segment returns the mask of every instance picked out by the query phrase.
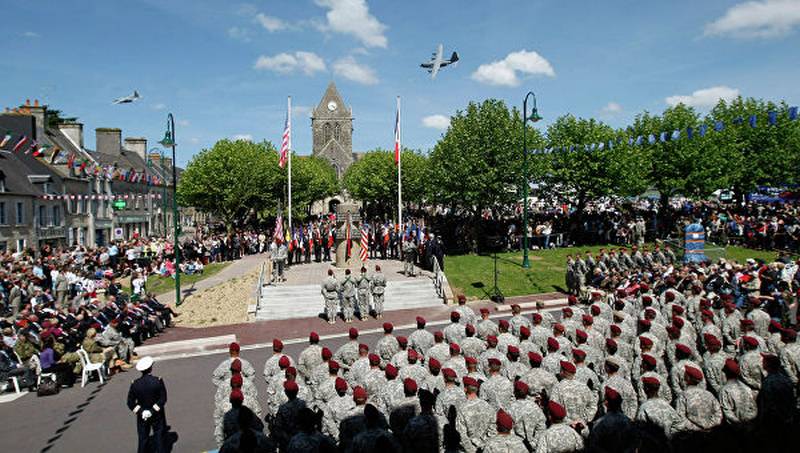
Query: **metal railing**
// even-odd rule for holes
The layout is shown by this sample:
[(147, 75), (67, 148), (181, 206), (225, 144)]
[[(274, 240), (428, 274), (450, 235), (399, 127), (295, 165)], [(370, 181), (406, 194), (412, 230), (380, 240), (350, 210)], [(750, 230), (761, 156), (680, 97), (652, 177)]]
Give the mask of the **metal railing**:
[(431, 256), (433, 273), (433, 277), (432, 277), (437, 296), (442, 299), (446, 299), (445, 288), (444, 288), (447, 280), (445, 275), (441, 268), (437, 258), (435, 256)]

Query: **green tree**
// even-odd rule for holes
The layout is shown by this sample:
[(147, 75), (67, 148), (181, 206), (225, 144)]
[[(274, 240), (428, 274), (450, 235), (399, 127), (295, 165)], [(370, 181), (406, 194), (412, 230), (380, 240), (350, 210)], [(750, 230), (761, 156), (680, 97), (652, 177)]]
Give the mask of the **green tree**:
[(79, 119), (76, 117), (64, 117), (62, 111), (57, 109), (47, 109), (46, 114), (47, 127), (54, 130), (59, 124), (68, 123), (74, 123)]
[(283, 191), (285, 172), (279, 168), (277, 152), (270, 142), (255, 143), (243, 140), (232, 141), (225, 139), (217, 142), (212, 148), (203, 150), (192, 158), (179, 180), (178, 191), (178, 200), (181, 205), (192, 206), (213, 214), (222, 220), (229, 228), (242, 223), (253, 215), (275, 209)]
[[(486, 208), (505, 208), (520, 200), (520, 192), (523, 182), (522, 122), (518, 111), (507, 107), (503, 101), (490, 99), (479, 104), (471, 102), (464, 111), (459, 111), (452, 117), (449, 129), (437, 143), (430, 155), (428, 178), (430, 200), (462, 212), (473, 217), (479, 215)], [(541, 135), (534, 129), (530, 129), (527, 142), (530, 150), (542, 143)]]
[[(343, 178), (343, 184), (352, 197), (365, 202), (369, 205), (380, 206), (379, 213), (390, 216), (397, 209), (397, 167), (394, 161), (394, 152), (381, 149), (377, 149), (367, 153), (349, 167)], [(426, 186), (427, 158), (418, 151), (403, 149), (401, 156), (402, 164), (403, 200), (404, 204), (423, 201)]]
[(339, 190), (339, 183), (334, 169), (328, 161), (315, 156), (299, 156), (293, 155), (292, 166), (293, 211), (295, 216), (309, 215), (311, 206), (314, 202), (336, 194)]

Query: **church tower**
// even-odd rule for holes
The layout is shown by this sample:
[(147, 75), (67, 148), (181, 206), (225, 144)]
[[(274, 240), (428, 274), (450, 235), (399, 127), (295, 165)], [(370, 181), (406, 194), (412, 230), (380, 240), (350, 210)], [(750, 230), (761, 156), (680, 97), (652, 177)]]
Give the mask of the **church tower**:
[(352, 146), (353, 118), (351, 109), (346, 106), (334, 83), (330, 82), (318, 106), (312, 111), (311, 122), (313, 141), (312, 151), (314, 156), (321, 157), (329, 161), (336, 171), (337, 176), (341, 179), (347, 169), (354, 161)]

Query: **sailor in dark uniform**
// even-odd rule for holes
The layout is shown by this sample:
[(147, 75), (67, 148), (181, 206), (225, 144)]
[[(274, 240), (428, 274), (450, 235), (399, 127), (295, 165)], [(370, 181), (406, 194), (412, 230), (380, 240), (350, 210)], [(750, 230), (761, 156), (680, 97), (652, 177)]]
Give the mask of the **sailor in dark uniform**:
[(165, 444), (166, 424), (164, 410), (167, 399), (166, 387), (162, 379), (151, 375), (153, 362), (152, 357), (147, 356), (138, 361), (136, 368), (143, 375), (132, 383), (129, 390), (127, 404), (136, 416), (138, 437), (138, 453), (148, 452), (147, 443), (151, 428), (154, 435), (155, 451), (159, 453), (166, 452)]

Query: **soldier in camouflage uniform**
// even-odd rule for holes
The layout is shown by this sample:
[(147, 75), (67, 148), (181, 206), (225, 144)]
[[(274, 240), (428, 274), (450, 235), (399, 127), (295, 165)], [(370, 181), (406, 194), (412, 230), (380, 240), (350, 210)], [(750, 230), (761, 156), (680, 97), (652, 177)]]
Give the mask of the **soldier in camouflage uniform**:
[(328, 323), (335, 324), (336, 320), (336, 316), (338, 309), (340, 295), (339, 294), (339, 285), (335, 277), (332, 269), (328, 269), (328, 276), (321, 286), (321, 293), (324, 299), (325, 312)]
[(514, 382), (514, 400), (508, 406), (506, 410), (512, 418), (514, 422), (514, 430), (517, 436), (521, 438), (529, 450), (533, 450), (538, 443), (538, 439), (546, 431), (546, 417), (538, 404), (532, 399), (528, 398), (530, 387), (521, 380)]
[(368, 277), (366, 268), (362, 266), (359, 277), (356, 278), (357, 294), (359, 316), (362, 321), (368, 320), (369, 310), (369, 298), (371, 286), (371, 279)]
[(457, 311), (452, 311), (450, 314), (450, 319), (451, 323), (445, 327), (444, 331), (443, 331), (445, 339), (448, 344), (453, 343), (459, 344), (465, 335), (464, 326), (460, 324), (461, 314)]
[(547, 406), (550, 425), (541, 436), (536, 448), (536, 453), (552, 453), (573, 452), (582, 450), (584, 444), (583, 439), (578, 432), (565, 422), (567, 412), (564, 407), (551, 399)]
[(478, 397), (478, 382), (470, 377), (463, 377), (463, 383), (466, 399), (457, 411), (455, 426), (461, 438), (461, 444), (465, 453), (474, 453), (483, 448), (488, 438), (492, 436), (495, 429), (493, 421), (493, 415), (495, 412), (490, 404), (484, 400)]
[(413, 349), (423, 356), (427, 356), (428, 351), (434, 344), (434, 338), (433, 334), (426, 330), (425, 331), (426, 321), (423, 317), (417, 316), (416, 319), (417, 329), (408, 336), (408, 345)]
[(384, 335), (378, 342), (376, 346), (376, 352), (381, 357), (382, 365), (389, 363), (393, 357), (400, 349), (397, 339), (392, 335), (393, 329), (392, 323), (386, 322), (383, 325)]
[(460, 314), (460, 322), (462, 326), (468, 324), (473, 324), (477, 321), (477, 317), (473, 309), (466, 305), (466, 298), (463, 294), (459, 294), (457, 298), (458, 305), (453, 309)]
[(526, 447), (523, 441), (513, 430), (515, 424), (511, 415), (501, 409), (496, 413), (496, 426), (497, 434), (488, 440), (483, 450), (484, 453), (526, 452)]
[(220, 363), (212, 374), (212, 382), (218, 387), (221, 385), (227, 385), (232, 374), (233, 368), (237, 368), (244, 378), (252, 381), (255, 376), (255, 370), (251, 364), (246, 360), (239, 357), (240, 349), (240, 345), (234, 342), (229, 345), (229, 358)]
[(302, 399), (298, 398), (299, 387), (295, 381), (286, 381), (282, 384), (287, 401), (280, 405), (274, 418), (270, 430), (281, 451), (286, 449), (291, 439), (299, 430), (299, 422), (300, 412), (306, 408), (306, 402)]
[(597, 411), (597, 400), (595, 394), (584, 384), (574, 379), (576, 368), (571, 362), (561, 361), (560, 365), (561, 369), (561, 376), (562, 380), (555, 385), (552, 391), (551, 400), (563, 406), (567, 412), (566, 418), (569, 423), (579, 422), (586, 425), (594, 418)]
[(319, 335), (315, 332), (311, 332), (309, 335), (309, 346), (304, 349), (299, 355), (296, 368), (305, 382), (310, 382), (312, 372), (318, 365), (322, 363), (321, 351), (322, 349), (319, 345)]
[(334, 384), (336, 395), (330, 400), (326, 404), (323, 417), (323, 427), (322, 432), (330, 436), (335, 439), (338, 439), (339, 433), (339, 428), (340, 424), (355, 406), (355, 404), (352, 397), (348, 395), (348, 384), (343, 378), (337, 377)]
[(444, 333), (441, 331), (437, 331), (433, 333), (434, 339), (434, 345), (428, 350), (427, 357), (431, 357), (435, 358), (441, 362), (439, 363), (443, 363), (447, 361), (450, 355), (449, 350), (449, 344), (444, 342)]
[(496, 358), (488, 358), (489, 369), (488, 380), (481, 386), (480, 393), (481, 398), (487, 401), (493, 406), (495, 410), (500, 409), (504, 409), (511, 401), (513, 397), (513, 386), (509, 380), (501, 374), (502, 362)]
[[(288, 355), (283, 355), (283, 350), (284, 346), (281, 340), (277, 339), (273, 339), (273, 355), (266, 361), (263, 372), (263, 375), (265, 382), (269, 383), (275, 375), (282, 375), (282, 371), (288, 366), (293, 366), (295, 361)], [(281, 368), (278, 363), (282, 360), (288, 361), (288, 364)]]
[(699, 385), (703, 378), (702, 371), (696, 367), (690, 366), (686, 366), (684, 376), (686, 383), (686, 388), (683, 393), (677, 396), (676, 403), (676, 410), (681, 417), (686, 420), (685, 426), (687, 430), (694, 431), (706, 431), (720, 425), (722, 421), (722, 412), (720, 404), (712, 394)]
[(725, 377), (725, 383), (719, 394), (719, 398), (723, 415), (726, 422), (731, 425), (745, 424), (755, 420), (757, 413), (757, 407), (755, 393), (739, 379), (740, 371), (738, 363), (734, 360), (729, 358), (725, 361), (723, 369)]
[(651, 423), (661, 428), (668, 438), (683, 429), (683, 421), (681, 417), (669, 403), (669, 402), (660, 397), (660, 389), (664, 385), (656, 376), (643, 376), (641, 380), (641, 387), (647, 398), (640, 405), (637, 413), (636, 420), (643, 423)]
[(385, 369), (386, 384), (381, 387), (375, 399), (376, 407), (384, 414), (390, 414), (390, 409), (394, 403), (394, 401), (403, 397), (403, 382), (397, 379), (398, 375), (398, 370), (394, 365), (388, 364)]
[(441, 373), (444, 380), (445, 386), (444, 390), (438, 394), (435, 405), (436, 413), (440, 416), (446, 416), (450, 406), (455, 406), (457, 410), (465, 399), (464, 391), (457, 384), (458, 377), (456, 372), (449, 368), (442, 368)]
[(387, 284), (385, 275), (381, 271), (381, 267), (378, 265), (375, 266), (375, 272), (372, 276), (370, 286), (373, 302), (373, 306), (376, 318), (380, 320), (383, 316), (384, 306), (384, 297), (385, 289)]
[(531, 395), (540, 398), (550, 397), (553, 388), (558, 382), (555, 375), (541, 368), (542, 356), (538, 353), (529, 351), (528, 356), (529, 364), (532, 366), (520, 380), (528, 385)]
[(359, 356), (359, 348), (360, 346), (357, 340), (359, 335), (358, 329), (350, 328), (348, 333), (349, 341), (340, 347), (336, 352), (333, 357), (346, 371), (355, 361)]
[(409, 240), (404, 240), (403, 243), (402, 248), (404, 263), (404, 274), (407, 278), (409, 276), (416, 277), (416, 272), (414, 264), (416, 259), (417, 253), (417, 248), (413, 241)]
[(486, 350), (486, 345), (484, 341), (475, 336), (476, 334), (476, 328), (471, 324), (467, 324), (465, 327), (465, 337), (461, 342), (460, 346), (463, 354), (466, 357), (478, 357)]
[(489, 318), (489, 312), (488, 308), (481, 308), (480, 310), (481, 320), (477, 322), (476, 329), (476, 333), (479, 339), (486, 340), (490, 336), (496, 336), (499, 334), (499, 330), (497, 324)]
[(433, 409), (436, 399), (432, 392), (425, 390), (419, 390), (418, 394), (420, 403), (420, 413), (409, 420), (401, 436), (405, 451), (417, 453), (438, 453), (443, 442), (442, 429), (444, 425), (444, 418), (436, 415)]
[(345, 322), (350, 324), (353, 320), (354, 312), (356, 304), (356, 283), (351, 276), (350, 269), (345, 269), (345, 277), (343, 281), (339, 283), (339, 291), (342, 296), (342, 311)]
[(519, 336), (520, 332), (520, 328), (523, 326), (530, 328), (531, 326), (531, 322), (521, 314), (521, 307), (517, 304), (511, 304), (512, 313), (512, 317), (508, 320), (511, 326), (511, 331), (514, 335)]

